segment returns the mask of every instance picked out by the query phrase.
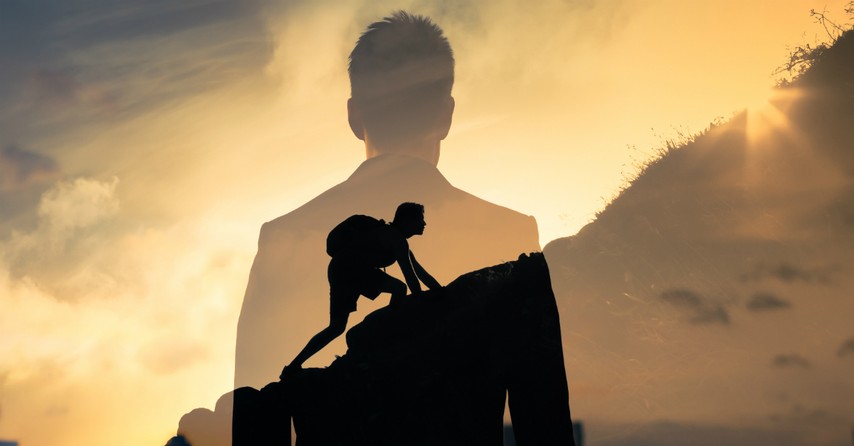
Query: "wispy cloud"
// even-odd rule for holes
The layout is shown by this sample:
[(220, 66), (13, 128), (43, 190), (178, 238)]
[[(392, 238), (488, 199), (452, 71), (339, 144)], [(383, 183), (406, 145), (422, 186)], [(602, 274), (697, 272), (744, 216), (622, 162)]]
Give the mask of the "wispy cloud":
[(845, 357), (854, 356), (854, 338), (851, 338), (842, 343), (842, 344), (837, 351), (837, 355), (840, 357)]
[(752, 296), (746, 305), (748, 310), (756, 312), (785, 309), (792, 307), (791, 303), (772, 294), (768, 293), (757, 293)]
[(37, 183), (43, 183), (56, 177), (59, 172), (58, 163), (53, 159), (44, 155), (12, 145), (0, 149), (0, 194), (10, 192), (18, 192)]
[(49, 239), (56, 243), (65, 243), (74, 231), (94, 225), (118, 213), (120, 206), (116, 195), (117, 177), (107, 181), (101, 181), (85, 178), (78, 178), (71, 181), (58, 182), (54, 187), (43, 195), (39, 207), (39, 214), (43, 219), (49, 235)]
[(260, 75), (270, 55), (270, 44), (261, 10), (262, 1), (195, 0), (183, 2), (137, 2), (121, 0), (104, 9), (93, 3), (73, 2), (34, 2), (11, 0), (0, 5), (0, 64), (5, 67), (0, 74), (0, 134), (32, 134), (72, 123), (76, 125), (93, 120), (113, 120), (138, 114), (256, 74)]
[(801, 404), (794, 404), (788, 412), (773, 414), (771, 417), (772, 421), (789, 426), (796, 425), (809, 426), (820, 429), (830, 427), (837, 428), (842, 425), (844, 425), (849, 421), (847, 416), (843, 415), (819, 408), (807, 407)]
[(661, 298), (672, 305), (684, 311), (690, 315), (689, 322), (693, 324), (711, 324), (730, 325), (730, 316), (726, 309), (721, 305), (701, 296), (693, 291), (682, 289), (674, 289), (662, 293)]
[[(119, 181), (79, 178), (57, 182), (41, 197), (36, 228), (14, 232), (9, 239), (0, 238), (0, 383), (3, 395), (3, 425), (16, 427), (33, 444), (79, 444), (92, 435), (88, 420), (126, 426), (131, 416), (146, 425), (136, 438), (151, 444), (173, 430), (181, 414), (228, 390), (232, 381), (234, 326), (251, 253), (242, 248), (244, 227), (224, 238), (221, 219), (214, 228), (203, 219), (188, 219), (181, 224), (153, 226), (138, 222), (133, 226), (115, 225), (115, 220), (123, 218), (124, 209), (118, 193)], [(134, 415), (115, 409), (127, 403), (126, 395), (114, 389), (135, 389)], [(37, 427), (48, 420), (53, 423), (51, 433)], [(95, 444), (107, 443), (96, 434)]]
[(205, 361), (210, 356), (210, 349), (204, 341), (171, 337), (166, 337), (153, 341), (141, 347), (137, 355), (138, 360), (148, 369), (156, 374), (169, 374)]
[(787, 283), (803, 282), (806, 283), (828, 283), (830, 279), (829, 275), (830, 269), (826, 268), (804, 268), (788, 263), (782, 263), (775, 265), (759, 265), (751, 272), (743, 274), (741, 278), (744, 282), (754, 281), (759, 281), (767, 279), (775, 279)]
[(779, 354), (773, 358), (771, 363), (774, 367), (785, 368), (798, 368), (807, 369), (811, 367), (811, 364), (809, 360), (797, 354)]
[(29, 74), (26, 80), (28, 98), (34, 106), (51, 110), (72, 109), (78, 114), (83, 109), (90, 109), (94, 111), (107, 111), (118, 103), (116, 92), (107, 90), (96, 84), (87, 85), (79, 81), (73, 70), (53, 68), (39, 68)]
[(120, 206), (116, 193), (117, 179), (103, 181), (87, 178), (78, 178), (68, 181), (60, 181), (42, 195), (38, 208), (39, 221), (36, 229), (30, 232), (14, 232), (7, 242), (2, 257), (10, 267), (10, 271), (25, 271), (32, 277), (36, 277), (38, 271), (48, 269), (53, 265), (60, 270), (74, 270), (73, 264), (67, 264), (69, 257), (81, 248), (81, 242), (86, 243), (85, 231), (95, 227), (117, 214)]

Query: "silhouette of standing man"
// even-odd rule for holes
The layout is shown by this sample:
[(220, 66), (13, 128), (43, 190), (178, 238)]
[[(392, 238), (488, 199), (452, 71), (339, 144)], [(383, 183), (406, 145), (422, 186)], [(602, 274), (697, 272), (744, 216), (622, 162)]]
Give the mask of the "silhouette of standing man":
[[(397, 208), (393, 221), (389, 225), (379, 220), (377, 226), (365, 229), (363, 233), (355, 234), (355, 240), (351, 241), (334, 253), (328, 267), (328, 277), (330, 288), (330, 321), (328, 326), (313, 337), (292, 362), (282, 370), (281, 379), (301, 368), (305, 361), (345, 331), (350, 313), (355, 311), (358, 298), (363, 295), (373, 300), (383, 292), (391, 293), (391, 305), (399, 304), (406, 294), (407, 286), (413, 294), (421, 291), (419, 280), (431, 290), (441, 288), (440, 284), (419, 264), (406, 241), (414, 235), (422, 235), (426, 224), (424, 217), (424, 208), (421, 204), (406, 202)], [(406, 280), (406, 284), (380, 270), (395, 263), (398, 264)], [(341, 224), (346, 225), (350, 219)]]
[[(348, 178), (298, 208), (263, 225), (237, 328), (235, 386), (263, 387), (282, 371), (282, 359), (296, 356), (300, 346), (292, 341), (309, 338), (317, 332), (314, 321), (328, 313), (328, 302), (318, 297), (326, 295), (329, 259), (323, 249), (329, 230), (353, 214), (381, 216), (405, 202), (421, 203), (430, 219), (431, 231), (411, 242), (421, 262), (431, 267), (430, 273), (443, 284), (466, 272), (517, 258), (519, 254), (540, 250), (535, 218), (484, 200), (453, 186), (438, 169), (441, 141), (449, 134), (455, 103), (451, 92), (454, 80), (454, 59), (450, 44), (439, 27), (425, 17), (399, 12), (369, 25), (351, 52), (349, 68), (351, 96), (347, 101), (348, 123), (367, 159)], [(333, 357), (321, 351), (310, 360), (325, 364)], [(363, 303), (368, 310), (378, 306), (373, 302)], [(329, 346), (344, 342), (338, 337)], [(398, 275), (392, 265), (388, 274)]]

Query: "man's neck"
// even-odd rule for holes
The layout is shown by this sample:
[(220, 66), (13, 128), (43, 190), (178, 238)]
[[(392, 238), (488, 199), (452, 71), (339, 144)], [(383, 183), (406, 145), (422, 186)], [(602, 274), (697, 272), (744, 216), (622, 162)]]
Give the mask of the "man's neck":
[(365, 145), (366, 149), (366, 158), (369, 159), (382, 155), (390, 154), (405, 155), (421, 159), (435, 166), (438, 165), (440, 150), (440, 141), (430, 142), (423, 142), (398, 146), (393, 149), (382, 149), (375, 146), (368, 140)]
[(410, 234), (405, 231), (404, 229), (399, 223), (397, 224), (393, 221), (389, 223), (389, 227), (393, 228), (396, 231), (405, 239), (407, 239), (411, 238), (414, 234)]

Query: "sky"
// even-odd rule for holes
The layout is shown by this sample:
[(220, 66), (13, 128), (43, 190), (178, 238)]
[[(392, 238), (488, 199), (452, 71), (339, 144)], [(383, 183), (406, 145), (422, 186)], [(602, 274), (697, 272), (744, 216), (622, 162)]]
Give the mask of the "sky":
[(210, 407), (232, 384), (236, 320), (261, 224), (291, 210), (343, 179), (364, 159), (364, 148), (346, 125), (346, 57), (364, 26), (398, 8), (430, 16), (443, 28), (456, 54), (455, 112), (452, 130), (443, 144), (439, 168), (456, 187), (538, 218), (541, 244), (573, 234), (593, 219), (665, 141), (706, 129), (711, 121), (763, 103), (792, 47), (827, 40), (825, 32), (808, 14), (812, 7), (843, 23), (845, 1), (547, 1), (525, 4), (509, 1), (474, 2), (190, 1), (0, 1), (0, 378), (0, 437), (29, 445), (102, 444), (158, 444), (173, 435), (180, 416), (195, 407)]

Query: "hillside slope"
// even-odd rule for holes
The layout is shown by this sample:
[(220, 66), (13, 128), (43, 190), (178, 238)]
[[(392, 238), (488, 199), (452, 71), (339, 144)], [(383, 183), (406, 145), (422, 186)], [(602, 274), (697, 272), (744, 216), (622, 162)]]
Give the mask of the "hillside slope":
[(765, 109), (745, 111), (655, 161), (591, 223), (572, 237), (555, 240), (545, 248), (561, 315), (574, 414), (587, 422), (591, 444), (848, 444), (854, 414), (854, 324), (854, 119), (854, 32), (845, 33), (791, 85), (780, 89)]

